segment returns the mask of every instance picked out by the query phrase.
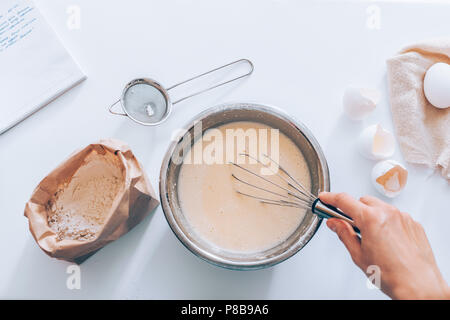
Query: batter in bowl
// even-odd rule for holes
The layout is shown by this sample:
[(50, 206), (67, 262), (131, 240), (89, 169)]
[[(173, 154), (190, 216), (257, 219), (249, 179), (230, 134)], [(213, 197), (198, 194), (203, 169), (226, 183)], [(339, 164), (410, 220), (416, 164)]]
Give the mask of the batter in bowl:
[[(263, 159), (261, 155), (266, 154), (275, 160), (296, 179), (310, 190), (311, 180), (308, 166), (302, 153), (292, 141), (281, 132), (261, 123), (237, 121), (218, 126), (211, 132), (205, 132), (202, 139), (198, 140), (185, 156), (185, 161), (181, 167), (177, 185), (180, 204), (186, 218), (195, 233), (205, 240), (222, 249), (234, 252), (245, 253), (260, 252), (274, 247), (288, 238), (298, 227), (306, 213), (306, 209), (269, 205), (240, 194), (237, 191), (268, 198), (272, 196), (242, 183), (232, 177), (233, 173), (241, 179), (267, 189), (280, 192), (276, 187), (228, 163), (232, 161), (258, 173), (264, 172), (264, 177), (281, 184), (283, 181), (266, 168), (258, 163), (250, 163), (250, 159), (241, 154), (245, 153), (254, 155), (258, 158)], [(201, 151), (204, 157), (198, 157)], [(215, 162), (210, 161), (213, 155)]]

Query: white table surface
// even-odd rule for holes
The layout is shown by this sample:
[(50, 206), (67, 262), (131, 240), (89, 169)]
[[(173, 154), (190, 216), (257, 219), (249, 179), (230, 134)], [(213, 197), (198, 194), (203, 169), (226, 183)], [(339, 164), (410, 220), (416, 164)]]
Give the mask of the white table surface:
[[(28, 230), (27, 220), (23, 215), (24, 206), (38, 182), (74, 150), (102, 138), (114, 137), (127, 142), (143, 165), (154, 187), (158, 187), (160, 165), (173, 132), (202, 110), (227, 101), (254, 101), (282, 108), (309, 127), (323, 148), (331, 171), (332, 191), (345, 191), (356, 197), (367, 194), (378, 195), (369, 178), (374, 163), (361, 157), (355, 149), (355, 137), (368, 124), (379, 123), (392, 130), (387, 93), (385, 61), (403, 46), (425, 38), (443, 35), (450, 30), (450, 4), (298, 1), (294, 0), (254, 1), (167, 0), (163, 1), (37, 0), (37, 5), (89, 77), (85, 82), (0, 137), (0, 298), (107, 298), (132, 299), (137, 298), (248, 299), (333, 299), (385, 299), (380, 291), (367, 289), (365, 275), (355, 266), (338, 238), (323, 225), (308, 245), (294, 257), (270, 269), (248, 272), (229, 271), (210, 265), (191, 254), (173, 235), (160, 208), (128, 234), (98, 252), (81, 266), (82, 290), (67, 290), (66, 285), (68, 263), (49, 258), (38, 247)], [(249, 79), (177, 105), (170, 119), (162, 126), (155, 128), (140, 126), (125, 118), (109, 115), (106, 107), (118, 97), (125, 83), (140, 76), (152, 77), (167, 85), (241, 57), (249, 58), (255, 63), (255, 72)], [(444, 277), (450, 282), (450, 240), (449, 183), (436, 173), (409, 165), (409, 184), (398, 198), (388, 201), (411, 214), (424, 225)], [(383, 96), (375, 112), (364, 122), (354, 123), (343, 117), (341, 101), (344, 88), (350, 84), (380, 88)], [(74, 4), (81, 8), (81, 29), (71, 31), (67, 26), (67, 7)], [(380, 30), (366, 28), (367, 8), (375, 4), (380, 10)], [(403, 161), (398, 148), (393, 158)]]

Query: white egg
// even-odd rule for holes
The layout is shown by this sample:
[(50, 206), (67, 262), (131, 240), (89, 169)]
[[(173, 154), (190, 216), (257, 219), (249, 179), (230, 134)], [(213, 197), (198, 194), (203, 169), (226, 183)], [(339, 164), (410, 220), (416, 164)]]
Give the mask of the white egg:
[(444, 108), (450, 107), (450, 65), (445, 63), (436, 63), (428, 69), (425, 75), (424, 82), (424, 92), (427, 99), (433, 106), (443, 109)]
[(353, 120), (361, 120), (367, 117), (375, 108), (380, 99), (380, 92), (375, 89), (363, 88), (349, 87), (344, 91), (343, 101), (343, 105), (345, 113)]
[(395, 150), (395, 140), (393, 135), (389, 131), (385, 129), (380, 125), (376, 124), (377, 125), (372, 125), (363, 130), (358, 139), (358, 148), (361, 154), (365, 157), (372, 160), (379, 160), (386, 159), (390, 157), (394, 154)]
[(372, 171), (371, 179), (374, 186), (380, 193), (386, 196), (391, 198), (395, 197), (400, 194), (406, 185), (408, 176), (408, 172), (405, 167), (396, 161), (392, 160), (387, 160), (379, 162), (375, 165)]

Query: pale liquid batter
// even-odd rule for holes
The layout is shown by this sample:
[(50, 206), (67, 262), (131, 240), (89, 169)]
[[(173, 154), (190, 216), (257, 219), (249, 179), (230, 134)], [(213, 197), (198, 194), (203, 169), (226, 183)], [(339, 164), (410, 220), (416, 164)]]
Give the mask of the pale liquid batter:
[[(285, 240), (297, 229), (307, 210), (303, 209), (266, 204), (254, 199), (238, 194), (235, 190), (266, 198), (279, 198), (246, 185), (234, 179), (232, 173), (246, 181), (277, 192), (286, 193), (264, 181), (229, 164), (225, 161), (226, 139), (226, 129), (272, 129), (268, 126), (254, 122), (240, 122), (229, 123), (216, 128), (223, 134), (223, 164), (192, 164), (182, 163), (178, 180), (178, 191), (181, 207), (186, 218), (195, 233), (205, 240), (222, 249), (230, 251), (244, 253), (259, 252), (274, 247)], [(308, 166), (302, 153), (288, 137), (279, 131), (279, 164), (310, 191), (311, 181)], [(204, 151), (214, 139), (210, 141), (198, 140), (185, 156), (189, 159), (193, 159), (196, 151), (196, 145), (201, 144)], [(249, 159), (245, 157), (246, 163), (241, 165), (258, 173), (262, 166), (258, 164), (249, 164)], [(244, 150), (237, 150), (237, 143), (235, 143), (234, 153), (243, 160), (239, 153), (248, 152), (249, 148), (247, 139)], [(275, 175), (266, 175), (265, 177), (282, 185), (287, 186), (285, 182)], [(268, 144), (268, 150), (263, 152), (275, 160), (271, 152), (271, 136), (270, 131), (267, 138)]]

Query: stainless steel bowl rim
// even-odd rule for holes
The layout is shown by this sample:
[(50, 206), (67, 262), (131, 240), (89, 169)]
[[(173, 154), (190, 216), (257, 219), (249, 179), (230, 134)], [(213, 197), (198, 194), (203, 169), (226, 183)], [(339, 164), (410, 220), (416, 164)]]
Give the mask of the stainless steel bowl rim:
[[(229, 269), (242, 270), (252, 270), (270, 267), (279, 263), (293, 256), (305, 246), (315, 234), (321, 225), (322, 219), (318, 217), (316, 224), (305, 233), (305, 237), (301, 245), (299, 240), (297, 243), (278, 255), (262, 260), (251, 262), (231, 261), (217, 256), (199, 247), (187, 237), (178, 225), (175, 219), (167, 197), (167, 174), (169, 167), (171, 158), (175, 149), (182, 137), (180, 137), (175, 141), (171, 142), (163, 160), (160, 172), (160, 184), (159, 182), (161, 204), (166, 219), (173, 232), (183, 245), (195, 255), (212, 264)], [(324, 180), (324, 187), (325, 191), (330, 191), (330, 186), (329, 171), (326, 159), (320, 146), (314, 136), (304, 124), (296, 120), (290, 116), (283, 110), (276, 107), (257, 103), (231, 102), (212, 107), (200, 113), (190, 120), (182, 129), (187, 131), (191, 129), (194, 123), (205, 119), (213, 114), (242, 109), (253, 110), (267, 113), (280, 118), (292, 125), (303, 135), (313, 147), (316, 153), (321, 166)]]

